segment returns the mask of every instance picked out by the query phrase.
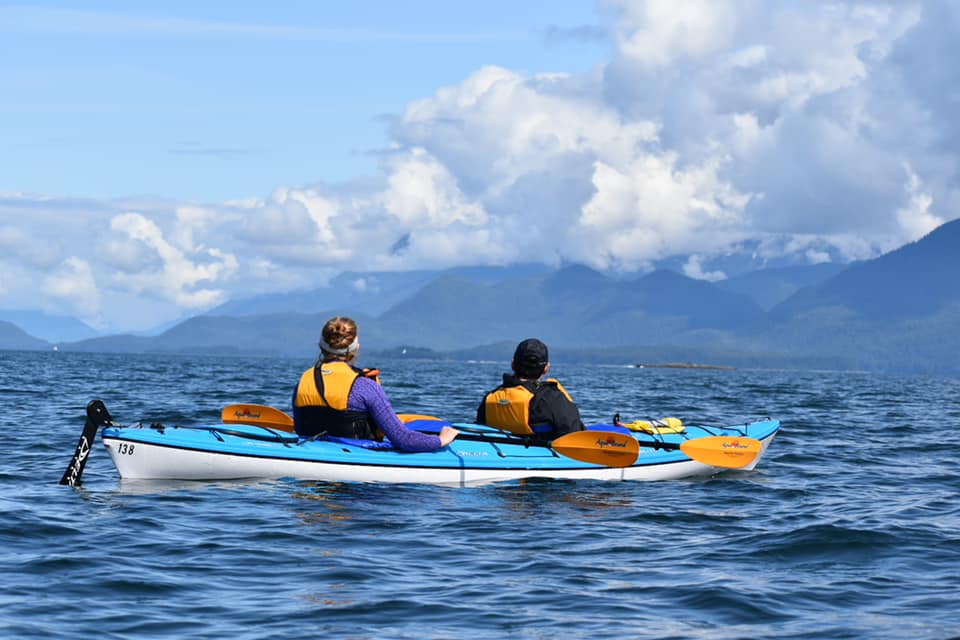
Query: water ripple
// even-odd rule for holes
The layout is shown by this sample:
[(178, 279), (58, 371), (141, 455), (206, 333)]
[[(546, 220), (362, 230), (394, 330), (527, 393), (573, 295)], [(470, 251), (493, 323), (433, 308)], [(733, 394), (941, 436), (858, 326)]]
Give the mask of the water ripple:
[[(92, 454), (81, 490), (56, 485), (77, 440), (88, 400), (101, 396), (120, 422), (202, 423), (217, 420), (223, 404), (255, 401), (289, 410), (290, 386), (311, 360), (3, 353), (0, 389), (9, 411), (0, 441), (5, 463), (0, 473), (0, 636), (15, 638), (274, 638), (307, 637), (396, 638), (892, 638), (941, 639), (960, 634), (960, 592), (953, 574), (960, 561), (959, 381), (839, 372), (743, 371), (695, 372), (554, 364), (553, 371), (577, 399), (587, 421), (675, 415), (690, 423), (722, 424), (774, 414), (784, 425), (759, 469), (703, 479), (654, 483), (526, 481), (462, 490), (438, 487), (283, 481), (218, 482), (120, 481), (101, 447)], [(495, 385), (506, 363), (463, 363), (397, 360), (380, 363), (385, 386), (398, 409), (470, 420), (482, 393)], [(58, 395), (46, 392), (53, 380), (62, 386)]]

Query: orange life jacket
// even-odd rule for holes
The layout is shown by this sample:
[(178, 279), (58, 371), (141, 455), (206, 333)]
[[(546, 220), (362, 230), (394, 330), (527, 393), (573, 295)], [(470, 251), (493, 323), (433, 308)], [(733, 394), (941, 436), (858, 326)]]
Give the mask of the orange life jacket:
[(303, 373), (298, 383), (294, 403), (295, 430), (302, 435), (314, 435), (324, 432), (332, 436), (366, 439), (376, 439), (376, 433), (365, 411), (348, 411), (347, 406), (350, 392), (356, 380), (362, 376), (372, 378), (379, 383), (378, 370), (358, 369), (341, 360), (320, 363)]
[(485, 424), (506, 430), (519, 435), (532, 435), (536, 433), (535, 425), (530, 425), (530, 406), (538, 386), (543, 385), (551, 385), (556, 387), (573, 403), (572, 397), (557, 380), (552, 378), (540, 382), (530, 381), (513, 386), (501, 386), (486, 395), (485, 402)]

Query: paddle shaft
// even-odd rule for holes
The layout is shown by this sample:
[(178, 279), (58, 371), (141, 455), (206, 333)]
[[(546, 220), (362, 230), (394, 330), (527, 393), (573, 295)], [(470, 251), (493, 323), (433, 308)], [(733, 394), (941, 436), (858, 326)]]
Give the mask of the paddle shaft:
[[(461, 431), (456, 439), (511, 444), (521, 444), (527, 446), (537, 446), (549, 448), (552, 442), (534, 436), (524, 437), (501, 430), (493, 431), (480, 430), (453, 424), (433, 418)], [(654, 441), (637, 439), (639, 446), (668, 450), (681, 450), (681, 443), (676, 443), (653, 440)], [(436, 431), (423, 429), (414, 429), (426, 433), (436, 434)]]

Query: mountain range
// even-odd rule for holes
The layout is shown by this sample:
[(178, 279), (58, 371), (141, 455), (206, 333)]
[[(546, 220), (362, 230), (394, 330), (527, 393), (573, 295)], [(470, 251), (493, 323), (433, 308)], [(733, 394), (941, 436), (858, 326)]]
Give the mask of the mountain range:
[(25, 310), (0, 310), (0, 321), (5, 321), (17, 326), (33, 336), (53, 343), (77, 341), (97, 336), (98, 332), (92, 327), (73, 317), (58, 315), (52, 315), (41, 311)]
[[(550, 344), (553, 359), (622, 363), (659, 362), (711, 362), (736, 366), (791, 366), (960, 373), (954, 356), (960, 344), (960, 219), (943, 225), (921, 239), (875, 259), (847, 265), (826, 264), (755, 271), (716, 283), (692, 279), (673, 271), (659, 270), (634, 278), (617, 278), (577, 264), (554, 269), (541, 265), (466, 268), (400, 273), (343, 273), (332, 284), (310, 291), (260, 295), (230, 302), (206, 314), (190, 318), (156, 336), (104, 336), (59, 343), (60, 351), (158, 352), (314, 355), (320, 326), (333, 314), (351, 315), (359, 322), (365, 353), (406, 353), (439, 357), (508, 359), (515, 342), (536, 335)], [(20, 349), (51, 348), (52, 340), (37, 340), (9, 323), (0, 322), (0, 347)]]

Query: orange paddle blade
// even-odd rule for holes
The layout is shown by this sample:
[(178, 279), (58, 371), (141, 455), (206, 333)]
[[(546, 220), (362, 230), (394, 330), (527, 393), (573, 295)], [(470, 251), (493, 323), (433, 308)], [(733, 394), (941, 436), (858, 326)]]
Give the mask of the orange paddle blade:
[(265, 427), (290, 432), (294, 432), (294, 425), (293, 418), (281, 410), (269, 406), (256, 404), (233, 404), (227, 406), (222, 410), (221, 419), (224, 424), (245, 424)]
[(762, 448), (762, 443), (758, 440), (753, 438), (730, 436), (710, 436), (685, 441), (681, 443), (680, 448), (687, 456), (701, 463), (717, 467), (740, 468), (746, 466), (755, 460)]
[(633, 436), (620, 433), (590, 430), (570, 433), (560, 437), (550, 443), (551, 448), (561, 454), (581, 461), (613, 467), (627, 467), (635, 463), (639, 455), (639, 443)]
[(440, 420), (442, 419), (434, 416), (419, 414), (405, 413), (401, 413), (397, 415), (401, 422), (406, 423), (418, 420)]

